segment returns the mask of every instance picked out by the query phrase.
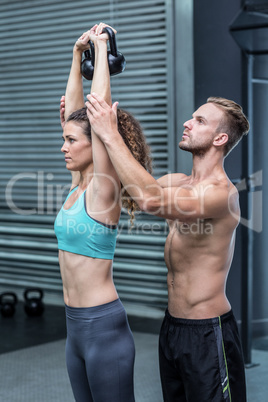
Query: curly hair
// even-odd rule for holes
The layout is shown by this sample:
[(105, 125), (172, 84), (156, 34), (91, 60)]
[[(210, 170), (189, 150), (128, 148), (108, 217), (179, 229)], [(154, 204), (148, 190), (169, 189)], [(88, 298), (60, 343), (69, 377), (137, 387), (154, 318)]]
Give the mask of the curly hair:
[[(137, 119), (130, 113), (125, 110), (118, 108), (117, 113), (118, 126), (118, 130), (124, 141), (127, 146), (134, 157), (149, 173), (152, 173), (152, 161), (150, 155), (150, 148), (146, 142), (146, 138), (144, 134), (141, 126)], [(127, 209), (129, 214), (131, 217), (131, 223), (133, 222), (135, 210), (136, 211), (140, 210), (137, 203), (131, 198), (126, 189), (122, 189), (122, 195), (121, 193), (122, 202), (122, 206)]]
[(243, 136), (247, 134), (249, 130), (249, 124), (248, 120), (245, 115), (241, 106), (233, 101), (225, 98), (217, 97), (210, 97), (207, 99), (207, 103), (212, 103), (216, 106), (220, 108), (224, 113), (224, 118), (220, 122), (216, 133), (224, 132), (228, 134), (228, 141), (225, 146), (224, 151), (225, 158), (230, 152), (236, 146)]
[[(146, 138), (144, 134), (141, 126), (137, 119), (130, 113), (125, 110), (118, 108), (117, 112), (118, 130), (128, 148), (136, 160), (150, 173), (152, 173), (152, 162), (150, 154), (150, 148), (146, 142)], [(83, 107), (69, 115), (65, 122), (74, 121), (81, 126), (89, 141), (91, 141), (91, 127), (87, 116), (86, 107)], [(122, 204), (123, 208), (127, 209), (131, 219), (131, 223), (134, 221), (134, 212), (140, 210), (137, 203), (133, 200), (126, 190), (127, 189), (122, 188), (121, 195)]]

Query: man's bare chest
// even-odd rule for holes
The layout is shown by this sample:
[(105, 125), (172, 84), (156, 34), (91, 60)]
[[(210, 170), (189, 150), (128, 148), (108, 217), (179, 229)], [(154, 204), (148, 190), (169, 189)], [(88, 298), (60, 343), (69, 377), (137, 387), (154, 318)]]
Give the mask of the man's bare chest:
[(169, 227), (169, 234), (171, 237), (175, 235), (179, 237), (183, 236), (187, 236), (189, 238), (197, 238), (205, 236), (211, 236), (213, 233), (214, 229), (213, 220), (211, 219), (200, 219), (198, 218), (197, 220), (188, 222), (184, 222), (177, 220), (172, 221), (168, 221)]

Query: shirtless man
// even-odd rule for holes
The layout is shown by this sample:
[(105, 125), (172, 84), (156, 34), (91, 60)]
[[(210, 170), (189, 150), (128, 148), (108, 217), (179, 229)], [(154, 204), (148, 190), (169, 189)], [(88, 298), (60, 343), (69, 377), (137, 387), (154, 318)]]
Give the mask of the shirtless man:
[(184, 132), (178, 147), (193, 154), (193, 166), (191, 175), (177, 174), (170, 174), (156, 180), (141, 167), (134, 159), (117, 131), (116, 122), (117, 102), (111, 108), (98, 95), (90, 94), (86, 103), (91, 126), (104, 143), (120, 180), (143, 211), (168, 219), (170, 228), (165, 247), (165, 259), (168, 270), (167, 280), (168, 288), (168, 306), (161, 329), (159, 343), (160, 371), (164, 402), (188, 401), (193, 402), (227, 401), (246, 402), (245, 376), (243, 360), (237, 325), (225, 292), (227, 278), (234, 252), (236, 228), (240, 218), (239, 196), (237, 190), (226, 175), (224, 168), (224, 159), (231, 150), (249, 130), (249, 124), (239, 105), (224, 98), (211, 98), (194, 113), (191, 119), (184, 123)]

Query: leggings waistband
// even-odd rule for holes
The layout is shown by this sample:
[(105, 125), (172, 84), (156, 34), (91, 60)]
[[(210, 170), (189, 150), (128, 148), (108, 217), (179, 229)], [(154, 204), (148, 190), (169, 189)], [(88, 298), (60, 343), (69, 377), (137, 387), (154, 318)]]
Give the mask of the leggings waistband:
[(178, 318), (171, 316), (167, 309), (166, 308), (165, 316), (167, 320), (173, 324), (178, 326), (182, 325), (187, 326), (200, 326), (211, 325), (216, 326), (214, 325), (219, 325), (220, 322), (224, 322), (234, 318), (233, 311), (231, 310), (228, 312), (220, 316), (207, 319), (190, 319)]
[(111, 302), (96, 306), (90, 307), (72, 307), (65, 304), (66, 317), (70, 319), (77, 320), (90, 319), (99, 318), (103, 317), (112, 313), (118, 313), (125, 310), (120, 299), (119, 298)]

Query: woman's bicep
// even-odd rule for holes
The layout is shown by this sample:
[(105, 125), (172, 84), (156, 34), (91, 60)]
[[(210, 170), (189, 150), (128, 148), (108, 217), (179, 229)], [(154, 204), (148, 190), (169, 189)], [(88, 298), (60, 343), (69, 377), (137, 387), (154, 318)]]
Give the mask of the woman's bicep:
[(113, 166), (107, 151), (103, 143), (98, 137), (94, 136), (92, 139), (93, 158), (94, 172), (94, 179), (95, 183), (99, 186), (104, 186), (110, 191), (114, 192), (119, 184), (119, 180), (115, 170)]

